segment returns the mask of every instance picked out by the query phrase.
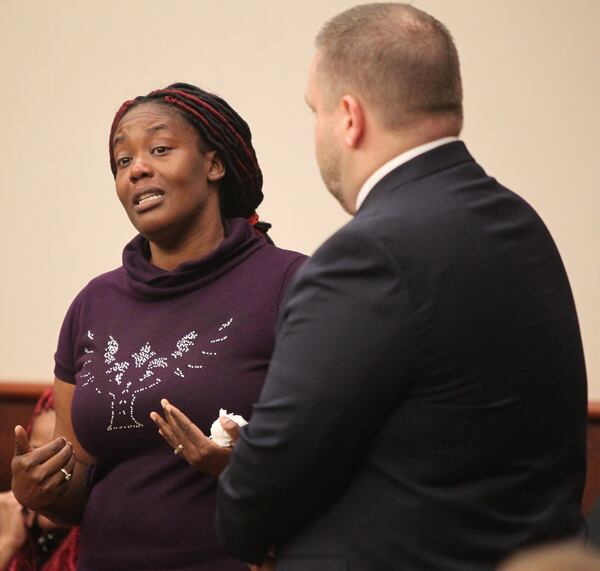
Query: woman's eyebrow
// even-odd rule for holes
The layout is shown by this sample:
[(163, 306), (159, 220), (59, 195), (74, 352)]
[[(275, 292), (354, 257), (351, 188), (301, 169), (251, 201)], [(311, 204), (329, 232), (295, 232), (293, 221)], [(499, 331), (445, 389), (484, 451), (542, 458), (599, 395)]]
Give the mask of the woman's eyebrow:
[[(164, 123), (160, 123), (149, 126), (146, 131), (149, 133), (154, 133), (161, 130), (169, 130), (169, 126)], [(122, 133), (115, 136), (113, 140), (113, 147), (115, 147), (126, 139), (127, 139), (127, 134)]]
[(157, 123), (159, 124), (152, 125), (148, 127), (147, 132), (153, 132), (151, 133), (161, 130), (169, 130), (169, 126), (163, 123)]

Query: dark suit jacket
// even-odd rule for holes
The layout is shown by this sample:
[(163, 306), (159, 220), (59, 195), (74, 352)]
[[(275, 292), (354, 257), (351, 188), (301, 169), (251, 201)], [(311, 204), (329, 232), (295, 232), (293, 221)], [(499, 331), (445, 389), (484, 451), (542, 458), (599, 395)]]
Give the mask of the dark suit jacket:
[(586, 387), (583, 353), (572, 295), (561, 259), (543, 222), (526, 202), (499, 184), (479, 167), (460, 141), (427, 152), (394, 170), (375, 186), (353, 220), (330, 238), (304, 267), (289, 290), (266, 383), (250, 423), (236, 447), (229, 467), (220, 479), (218, 495), (218, 527), (227, 552), (246, 561), (259, 561), (271, 545), (275, 545), (279, 571), (356, 570), (463, 571), (492, 569), (503, 558), (521, 546), (577, 535), (583, 529), (580, 505), (585, 469)]

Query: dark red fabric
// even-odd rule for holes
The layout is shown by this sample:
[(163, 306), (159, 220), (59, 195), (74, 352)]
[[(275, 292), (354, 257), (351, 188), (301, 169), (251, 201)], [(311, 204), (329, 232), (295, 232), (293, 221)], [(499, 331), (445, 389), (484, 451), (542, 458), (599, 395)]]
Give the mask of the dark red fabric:
[(8, 567), (8, 571), (76, 571), (77, 561), (79, 553), (79, 526), (72, 529), (55, 550), (48, 561), (39, 568), (36, 563), (35, 548), (35, 544), (31, 538), (27, 541), (20, 554), (12, 560)]

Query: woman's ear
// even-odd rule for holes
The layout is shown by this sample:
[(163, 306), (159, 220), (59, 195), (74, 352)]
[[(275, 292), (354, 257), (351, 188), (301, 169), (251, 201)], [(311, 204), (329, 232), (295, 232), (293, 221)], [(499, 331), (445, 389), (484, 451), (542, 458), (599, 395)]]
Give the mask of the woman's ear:
[(214, 151), (210, 151), (205, 154), (206, 158), (209, 163), (207, 177), (209, 181), (214, 182), (221, 180), (225, 176), (226, 170), (225, 164), (216, 150)]

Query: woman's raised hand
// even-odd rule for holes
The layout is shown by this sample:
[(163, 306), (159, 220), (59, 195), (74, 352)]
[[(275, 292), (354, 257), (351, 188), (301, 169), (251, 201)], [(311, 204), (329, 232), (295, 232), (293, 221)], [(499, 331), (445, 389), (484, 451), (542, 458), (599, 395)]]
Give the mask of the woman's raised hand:
[(207, 437), (198, 426), (176, 407), (164, 399), (160, 402), (163, 406), (164, 418), (154, 411), (149, 415), (159, 429), (159, 433), (172, 449), (174, 453), (180, 456), (193, 467), (214, 477), (218, 477), (227, 465), (232, 449), (219, 446)]
[(26, 430), (21, 426), (15, 426), (15, 451), (12, 463), (12, 490), (17, 500), (24, 506), (32, 510), (37, 511), (53, 504), (67, 491), (75, 465), (75, 458), (72, 445), (64, 438), (60, 437), (34, 450), (30, 445)]

